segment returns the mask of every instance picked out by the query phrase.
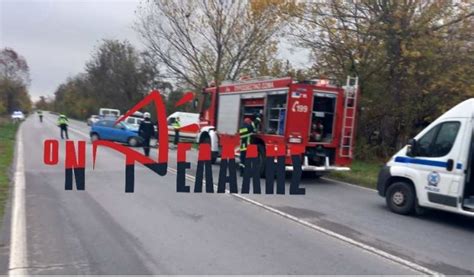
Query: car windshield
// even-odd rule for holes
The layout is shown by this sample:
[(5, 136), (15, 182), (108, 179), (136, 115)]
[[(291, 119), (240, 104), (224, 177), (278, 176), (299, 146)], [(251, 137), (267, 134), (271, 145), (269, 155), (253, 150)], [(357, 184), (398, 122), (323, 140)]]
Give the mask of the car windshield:
[(130, 124), (125, 122), (122, 122), (120, 123), (128, 129), (135, 129), (135, 127), (134, 126)]

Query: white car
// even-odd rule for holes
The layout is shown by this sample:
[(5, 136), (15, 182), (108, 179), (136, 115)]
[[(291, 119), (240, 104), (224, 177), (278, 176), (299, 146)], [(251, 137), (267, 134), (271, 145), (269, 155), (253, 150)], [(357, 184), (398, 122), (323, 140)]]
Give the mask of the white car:
[(134, 128), (139, 128), (141, 121), (143, 121), (143, 118), (132, 116), (125, 118), (125, 122), (130, 125), (136, 127)]
[(97, 115), (91, 115), (89, 119), (88, 117), (87, 124), (89, 126), (91, 126), (100, 120), (100, 117)]
[(25, 119), (25, 117), (23, 113), (24, 112), (18, 111), (14, 111), (11, 116), (11, 119), (14, 120), (19, 120), (21, 121)]

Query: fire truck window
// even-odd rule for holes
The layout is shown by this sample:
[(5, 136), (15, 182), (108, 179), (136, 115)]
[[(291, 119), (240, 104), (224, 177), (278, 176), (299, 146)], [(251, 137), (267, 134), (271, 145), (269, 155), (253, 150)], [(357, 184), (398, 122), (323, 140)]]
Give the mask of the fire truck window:
[(287, 100), (287, 94), (283, 94), (281, 95), (268, 95), (267, 99), (267, 103), (266, 116), (264, 116), (264, 123), (265, 133), (271, 134), (282, 135), (284, 134)]
[(331, 142), (333, 138), (334, 118), (336, 99), (336, 95), (332, 94), (324, 93), (315, 93), (314, 98), (312, 114), (312, 118), (310, 132), (310, 142)]
[(208, 110), (211, 104), (211, 94), (207, 92), (203, 93), (201, 93), (199, 98), (198, 101), (199, 112), (202, 112)]

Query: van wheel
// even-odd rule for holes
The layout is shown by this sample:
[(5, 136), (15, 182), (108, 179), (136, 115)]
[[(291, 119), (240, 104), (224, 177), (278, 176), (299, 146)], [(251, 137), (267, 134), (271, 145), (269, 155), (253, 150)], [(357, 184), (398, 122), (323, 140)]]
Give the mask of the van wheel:
[(91, 135), (91, 142), (93, 142), (99, 140), (100, 138), (98, 134), (95, 133)]
[(132, 147), (136, 147), (138, 144), (138, 139), (134, 137), (132, 137), (128, 139), (128, 145)]
[(405, 215), (413, 213), (415, 206), (416, 197), (415, 192), (412, 186), (404, 182), (394, 182), (387, 190), (386, 201), (387, 205), (392, 212)]
[[(205, 134), (203, 134), (200, 139), (199, 144), (207, 144), (211, 145), (211, 141), (209, 135)], [(214, 151), (212, 151), (211, 154), (211, 164), (215, 164), (218, 156), (218, 153)]]

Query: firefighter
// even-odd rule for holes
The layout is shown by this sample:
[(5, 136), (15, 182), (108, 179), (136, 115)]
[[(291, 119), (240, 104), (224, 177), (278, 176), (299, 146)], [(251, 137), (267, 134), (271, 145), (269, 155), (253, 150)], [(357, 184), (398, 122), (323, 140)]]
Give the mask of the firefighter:
[(259, 132), (261, 129), (262, 117), (260, 112), (256, 112), (254, 115), (254, 121), (252, 122), (253, 128), (255, 133)]
[(144, 118), (145, 119), (140, 122), (139, 130), (139, 134), (140, 136), (143, 140), (143, 147), (145, 156), (149, 157), (150, 147), (150, 140), (155, 134), (154, 128), (153, 124), (150, 119), (150, 113), (146, 112), (144, 114)]
[(176, 119), (174, 123), (172, 125), (174, 129), (175, 133), (174, 142), (174, 146), (177, 147), (177, 143), (178, 145), (180, 139), (179, 136), (179, 130), (181, 127), (180, 117), (176, 117)]
[(41, 110), (39, 110), (37, 111), (39, 118), (40, 122), (43, 122), (43, 115)]
[(64, 139), (63, 133), (65, 133), (66, 140), (67, 139), (69, 139), (68, 134), (68, 119), (64, 114), (60, 114), (59, 118), (58, 116), (58, 120), (57, 124), (60, 128), (60, 133), (61, 139)]
[(240, 173), (242, 176), (245, 168), (245, 164), (247, 148), (251, 141), (251, 138), (254, 132), (253, 125), (253, 121), (248, 117), (246, 117), (240, 129), (239, 128), (240, 142), (240, 161), (239, 165), (240, 169)]

